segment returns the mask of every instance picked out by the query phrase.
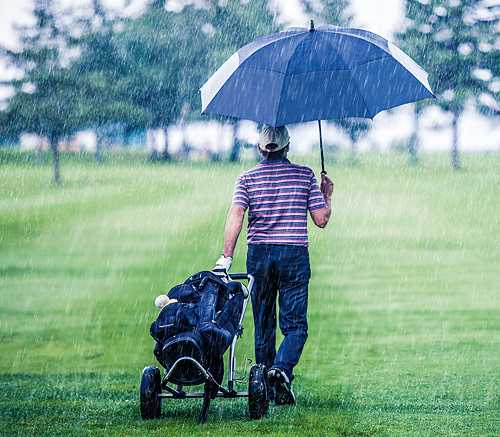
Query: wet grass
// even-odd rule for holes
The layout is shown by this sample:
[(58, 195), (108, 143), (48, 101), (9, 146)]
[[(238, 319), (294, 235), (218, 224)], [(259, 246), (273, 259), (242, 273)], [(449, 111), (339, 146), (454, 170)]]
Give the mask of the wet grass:
[[(446, 155), (422, 155), (419, 166), (409, 166), (404, 155), (364, 154), (353, 167), (346, 156), (339, 155), (337, 164), (326, 167), (334, 182), (333, 217), (325, 231), (310, 227), (312, 274), (309, 305), (310, 335), (293, 384), (299, 404), (294, 408), (273, 406), (267, 419), (249, 421), (245, 399), (213, 401), (206, 425), (196, 425), (201, 400), (164, 401), (161, 420), (143, 422), (140, 418), (138, 396), (140, 373), (145, 366), (155, 364), (148, 327), (157, 315), (152, 300), (196, 271), (210, 269), (221, 251), (224, 225), (235, 177), (253, 163), (225, 165), (210, 162), (151, 164), (144, 156), (106, 155), (100, 167), (93, 164), (90, 156), (62, 155), (60, 186), (51, 183), (51, 162), (36, 167), (34, 154), (0, 153), (0, 403), (0, 427), (2, 435), (163, 436), (168, 435), (399, 436), (500, 435), (500, 300), (498, 296), (500, 248), (500, 156), (496, 154), (462, 155), (462, 170), (451, 173)], [(253, 357), (251, 312), (246, 313), (246, 330), (237, 348), (238, 374), (246, 357)], [(240, 240), (232, 271), (245, 269), (245, 246)], [(316, 157), (294, 158), (317, 169)]]

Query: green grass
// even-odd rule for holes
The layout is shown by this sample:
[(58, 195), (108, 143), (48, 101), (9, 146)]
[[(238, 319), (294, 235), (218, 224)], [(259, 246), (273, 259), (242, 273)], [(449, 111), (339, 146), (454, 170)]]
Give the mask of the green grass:
[[(310, 226), (312, 271), (309, 308), (309, 339), (296, 372), (297, 407), (272, 407), (269, 416), (259, 421), (249, 421), (245, 399), (213, 400), (206, 425), (197, 425), (201, 400), (163, 401), (161, 420), (143, 422), (140, 418), (138, 395), (141, 369), (155, 363), (148, 327), (158, 314), (153, 299), (198, 270), (211, 269), (222, 249), (224, 224), (236, 176), (254, 163), (227, 165), (209, 162), (149, 164), (146, 155), (105, 155), (103, 165), (95, 166), (90, 155), (61, 155), (61, 185), (53, 185), (50, 159), (42, 166), (35, 166), (34, 154), (0, 151), (0, 435), (151, 436), (189, 435), (234, 436), (276, 435), (289, 436), (500, 436), (500, 264), (500, 154), (462, 154), (462, 171), (451, 172), (446, 155), (423, 155), (419, 166), (408, 166), (404, 155), (363, 154), (355, 167), (348, 164), (348, 157), (340, 156), (337, 166), (327, 165), (328, 174), (335, 182), (332, 219), (324, 231)], [(245, 332), (237, 347), (238, 374), (242, 373), (244, 357), (253, 358), (252, 319), (249, 310), (245, 320)], [(241, 237), (231, 271), (244, 271), (246, 250)], [(317, 157), (291, 158), (318, 170)]]

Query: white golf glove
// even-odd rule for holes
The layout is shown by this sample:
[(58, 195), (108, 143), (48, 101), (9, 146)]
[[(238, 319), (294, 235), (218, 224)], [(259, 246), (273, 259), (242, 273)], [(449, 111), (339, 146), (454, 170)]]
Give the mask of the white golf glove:
[(221, 254), (221, 256), (217, 261), (215, 266), (213, 270), (212, 270), (215, 275), (222, 277), (226, 277), (228, 276), (228, 272), (231, 266), (232, 262), (232, 257), (228, 256), (228, 258)]

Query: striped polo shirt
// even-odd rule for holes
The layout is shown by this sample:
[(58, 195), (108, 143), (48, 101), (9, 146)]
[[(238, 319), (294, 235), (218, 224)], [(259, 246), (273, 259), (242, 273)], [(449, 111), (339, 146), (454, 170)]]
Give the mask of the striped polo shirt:
[(290, 163), (289, 159), (277, 160), (263, 159), (255, 168), (240, 175), (236, 180), (232, 206), (240, 206), (248, 210), (247, 244), (271, 244), (308, 246), (307, 225), (307, 211), (315, 211), (326, 207), (320, 188), (312, 170), (307, 167)]

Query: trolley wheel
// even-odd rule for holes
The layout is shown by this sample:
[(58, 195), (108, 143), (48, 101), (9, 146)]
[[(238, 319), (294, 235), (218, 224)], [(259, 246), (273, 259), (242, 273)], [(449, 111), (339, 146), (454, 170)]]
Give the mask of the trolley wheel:
[(142, 374), (140, 392), (140, 403), (141, 415), (143, 420), (159, 418), (161, 411), (161, 398), (157, 395), (161, 393), (161, 377), (160, 370), (154, 366), (149, 366), (143, 369)]
[(268, 390), (269, 386), (268, 381), (268, 373), (266, 367), (260, 363), (251, 367), (249, 378), (248, 396), (250, 419), (259, 419), (267, 415), (269, 410), (269, 395)]

